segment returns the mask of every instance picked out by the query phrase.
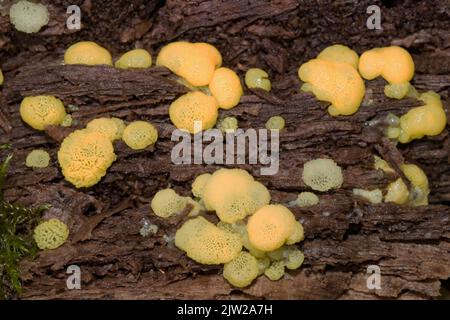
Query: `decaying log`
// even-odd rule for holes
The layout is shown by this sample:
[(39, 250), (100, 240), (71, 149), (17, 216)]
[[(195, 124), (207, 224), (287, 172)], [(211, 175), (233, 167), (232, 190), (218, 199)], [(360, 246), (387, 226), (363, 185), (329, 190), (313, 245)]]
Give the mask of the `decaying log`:
[[(18, 34), (1, 15), (0, 57), (6, 80), (0, 95), (0, 144), (11, 143), (14, 157), (5, 192), (8, 200), (28, 205), (51, 203), (45, 217), (57, 217), (67, 222), (71, 231), (69, 241), (57, 250), (41, 252), (36, 260), (24, 260), (21, 267), (25, 290), (22, 299), (68, 298), (117, 299), (217, 298), (294, 299), (374, 299), (378, 298), (425, 299), (438, 297), (442, 280), (450, 279), (450, 138), (448, 128), (440, 135), (397, 146), (383, 137), (384, 119), (389, 112), (399, 115), (422, 103), (414, 99), (390, 100), (383, 95), (384, 80), (368, 81), (366, 98), (358, 113), (350, 117), (329, 117), (325, 105), (307, 93), (299, 93), (296, 72), (299, 64), (314, 56), (327, 45), (341, 41), (359, 51), (396, 42), (414, 52), (418, 73), (412, 82), (420, 91), (433, 90), (440, 92), (448, 115), (450, 90), (448, 42), (449, 19), (442, 18), (449, 14), (437, 3), (403, 1), (401, 6), (383, 7), (383, 32), (368, 32), (365, 25), (367, 2), (328, 1), (168, 1), (163, 5), (157, 1), (134, 0), (134, 12), (127, 9), (131, 1), (78, 1), (87, 14), (82, 30), (66, 33), (62, 18), (34, 37)], [(273, 82), (272, 93), (246, 90), (239, 107), (219, 113), (238, 117), (240, 128), (262, 128), (269, 117), (279, 114), (286, 119), (286, 129), (280, 133), (280, 170), (275, 176), (261, 176), (261, 165), (235, 165), (249, 171), (270, 189), (273, 202), (286, 204), (307, 188), (301, 178), (303, 163), (315, 157), (331, 157), (344, 169), (345, 182), (341, 189), (320, 194), (321, 204), (308, 208), (290, 207), (305, 226), (306, 238), (298, 247), (305, 252), (305, 264), (299, 271), (289, 271), (281, 281), (272, 282), (261, 276), (251, 287), (240, 290), (231, 287), (221, 276), (221, 266), (203, 266), (192, 261), (173, 245), (173, 234), (185, 216), (164, 220), (154, 217), (149, 204), (154, 192), (169, 186), (186, 196), (190, 195), (190, 184), (199, 173), (215, 171), (219, 165), (173, 165), (169, 154), (176, 142), (171, 141), (172, 125), (167, 116), (169, 103), (188, 90), (165, 69), (154, 67), (143, 71), (122, 70), (106, 67), (62, 66), (62, 51), (67, 45), (84, 37), (96, 40), (108, 47), (115, 55), (136, 45), (155, 52), (166, 42), (177, 39), (211, 42), (220, 48), (226, 65), (241, 71), (256, 65), (270, 70)], [(129, 121), (145, 118), (155, 124), (160, 136), (156, 146), (142, 151), (132, 151), (121, 142), (115, 144), (117, 159), (101, 182), (92, 188), (77, 190), (63, 179), (56, 158), (60, 142), (71, 131), (83, 127), (89, 120), (102, 116), (114, 116)], [(388, 204), (372, 205), (352, 194), (352, 188), (383, 188), (401, 173), (387, 175), (373, 168), (373, 154), (381, 155), (394, 166), (405, 161), (419, 164), (430, 178), (430, 205), (416, 208)], [(36, 132), (21, 122), (18, 110), (22, 96), (48, 93), (61, 98), (70, 109), (74, 120), (73, 128), (50, 127), (44, 132)], [(23, 164), (27, 153), (35, 148), (46, 148), (53, 159), (49, 168), (34, 171)], [(66, 268), (73, 264), (80, 266), (82, 273), (82, 290), (68, 290)], [(382, 277), (381, 290), (367, 289), (368, 265), (379, 265)], [(143, 237), (138, 233), (145, 219), (159, 226), (156, 236)], [(63, 12), (60, 1), (52, 1), (51, 12)], [(0, 150), (1, 159), (11, 150)], [(112, 29), (110, 16), (115, 18)], [(213, 215), (202, 213), (210, 220)]]

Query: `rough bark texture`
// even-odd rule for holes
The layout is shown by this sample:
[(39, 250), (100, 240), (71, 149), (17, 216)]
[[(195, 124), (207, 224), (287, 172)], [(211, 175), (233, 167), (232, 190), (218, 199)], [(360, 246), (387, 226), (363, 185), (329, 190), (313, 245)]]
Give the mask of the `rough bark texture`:
[[(368, 81), (366, 102), (355, 116), (333, 118), (326, 113), (326, 105), (308, 94), (299, 93), (298, 66), (331, 43), (347, 44), (359, 52), (377, 46), (397, 44), (407, 47), (414, 55), (417, 71), (413, 84), (420, 90), (434, 90), (440, 93), (449, 115), (450, 62), (449, 7), (442, 1), (392, 1), (381, 3), (383, 31), (373, 31), (366, 28), (368, 2), (336, 1), (165, 1), (87, 1), (78, 1), (84, 13), (82, 30), (70, 33), (65, 27), (66, 1), (51, 1), (52, 23), (37, 35), (26, 36), (13, 30), (6, 16), (0, 15), (0, 62), (6, 78), (0, 97), (0, 143), (12, 143), (15, 157), (6, 190), (7, 199), (24, 204), (52, 203), (53, 207), (46, 215), (67, 221), (71, 231), (70, 240), (57, 250), (40, 253), (36, 260), (22, 262), (25, 299), (74, 298), (131, 299), (204, 298), (313, 299), (433, 298), (438, 296), (442, 281), (450, 278), (450, 141), (448, 128), (439, 136), (397, 146), (383, 138), (383, 119), (389, 112), (400, 115), (421, 103), (415, 100), (388, 100), (383, 93), (384, 81)], [(193, 262), (166, 240), (173, 235), (183, 216), (167, 220), (156, 219), (148, 204), (157, 190), (171, 186), (184, 195), (189, 195), (190, 184), (199, 173), (215, 171), (219, 166), (188, 165), (176, 166), (170, 160), (172, 126), (167, 115), (168, 105), (186, 90), (169, 72), (158, 67), (143, 71), (126, 71), (103, 67), (61, 66), (62, 54), (68, 44), (81, 39), (90, 39), (102, 43), (115, 54), (137, 46), (149, 49), (155, 58), (159, 48), (167, 42), (180, 39), (211, 42), (221, 50), (226, 65), (243, 74), (248, 67), (259, 66), (269, 71), (273, 85), (272, 93), (247, 90), (239, 106), (220, 115), (236, 115), (242, 128), (262, 128), (269, 116), (282, 115), (288, 123), (281, 134), (280, 169), (276, 176), (260, 176), (260, 165), (241, 165), (269, 188), (274, 202), (287, 203), (307, 188), (301, 178), (303, 164), (311, 159), (323, 156), (332, 158), (344, 168), (345, 182), (342, 189), (323, 194), (319, 205), (307, 209), (291, 208), (305, 226), (306, 240), (299, 245), (307, 257), (300, 271), (289, 272), (281, 281), (272, 282), (261, 276), (251, 287), (240, 290), (233, 289), (221, 276), (221, 266), (203, 266)], [(71, 131), (100, 116), (116, 116), (125, 120), (148, 119), (158, 127), (160, 138), (154, 148), (139, 152), (130, 150), (121, 141), (116, 144), (117, 160), (100, 183), (89, 189), (76, 190), (62, 178), (56, 159), (60, 141)], [(372, 205), (352, 195), (352, 188), (382, 188), (397, 177), (373, 169), (373, 154), (381, 155), (395, 167), (405, 161), (419, 164), (427, 173), (431, 185), (430, 205), (416, 208), (388, 204)], [(75, 105), (73, 129), (53, 127), (40, 134), (22, 123), (17, 109), (23, 96), (43, 93), (58, 96), (67, 105)], [(36, 148), (48, 149), (53, 159), (50, 168), (34, 171), (23, 165), (27, 153)], [(65, 269), (74, 263), (82, 268), (82, 290), (67, 290)], [(366, 268), (371, 264), (379, 265), (382, 273), (382, 290), (368, 290)], [(144, 218), (160, 226), (156, 236), (144, 238), (138, 234)], [(2, 159), (8, 151), (0, 150)]]

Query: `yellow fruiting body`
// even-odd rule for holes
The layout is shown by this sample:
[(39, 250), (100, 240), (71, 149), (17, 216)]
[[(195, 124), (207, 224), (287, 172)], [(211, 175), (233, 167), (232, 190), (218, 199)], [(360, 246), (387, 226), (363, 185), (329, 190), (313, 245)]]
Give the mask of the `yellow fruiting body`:
[(220, 108), (225, 109), (230, 109), (234, 107), (239, 103), (240, 99), (243, 94), (243, 89), (240, 80), (238, 76), (233, 70), (223, 67), (216, 69), (211, 80), (209, 84), (209, 89), (211, 93), (217, 101)]
[(362, 54), (359, 61), (359, 71), (362, 77), (368, 80), (371, 80), (379, 76), (381, 76), (391, 84), (396, 84), (408, 82), (411, 80), (414, 74), (414, 62), (410, 54), (404, 49), (398, 46), (389, 46), (391, 47), (375, 48), (367, 51)]
[(389, 184), (387, 188), (387, 193), (385, 197), (385, 202), (392, 202), (400, 205), (404, 204), (408, 201), (409, 197), (409, 191), (406, 185), (401, 178), (400, 178), (395, 181)]
[(48, 167), (50, 160), (50, 156), (47, 151), (43, 150), (33, 150), (27, 155), (26, 159), (26, 163), (25, 163), (27, 167), (36, 168), (44, 168)]
[(305, 163), (303, 172), (302, 176), (303, 182), (314, 190), (321, 191), (327, 191), (331, 189), (340, 188), (343, 183), (343, 177), (342, 170), (333, 160), (329, 159), (315, 159)]
[(202, 217), (196, 217), (185, 222), (181, 228), (176, 232), (175, 239), (175, 245), (180, 249), (186, 252), (188, 257), (202, 264), (220, 264), (229, 262), (238, 256), (242, 249), (242, 243), (238, 235), (220, 229), (213, 224)]
[(251, 284), (253, 280), (257, 278), (259, 272), (258, 263), (257, 259), (247, 252), (243, 251), (235, 258), (229, 262), (224, 265), (223, 275), (226, 280), (231, 284), (236, 287), (241, 288), (245, 287)]
[(274, 116), (270, 118), (269, 119), (265, 125), (266, 129), (271, 130), (280, 130), (284, 128), (285, 126), (285, 121), (283, 117), (279, 116)]
[(60, 125), (64, 120), (66, 113), (63, 102), (54, 96), (33, 96), (31, 97), (25, 97), (22, 101), (20, 107), (20, 113), (22, 120), (36, 130), (44, 130), (46, 126), (55, 125)]
[(122, 139), (123, 133), (126, 127), (126, 126), (125, 122), (121, 119), (120, 118), (112, 117), (111, 120), (114, 121), (117, 127), (117, 135), (118, 139)]
[(192, 184), (192, 193), (195, 197), (199, 198), (203, 198), (203, 194), (205, 187), (207, 183), (211, 177), (211, 174), (207, 173), (197, 176), (196, 178)]
[(135, 121), (126, 126), (123, 132), (122, 139), (131, 149), (135, 150), (139, 150), (144, 149), (151, 145), (155, 144), (158, 138), (158, 132), (156, 128), (150, 123), (145, 121)]
[(184, 197), (187, 201), (188, 204), (192, 205), (192, 208), (188, 214), (189, 217), (194, 217), (198, 215), (201, 211), (205, 211), (206, 210), (202, 202), (201, 201), (197, 201), (189, 197)]
[(74, 132), (64, 139), (58, 153), (58, 160), (64, 176), (66, 180), (70, 182), (78, 188), (85, 187), (89, 187), (99, 182), (116, 158), (111, 141), (101, 133), (87, 129), (83, 129)]
[(430, 192), (428, 179), (426, 175), (422, 169), (416, 165), (410, 164), (403, 164), (401, 167), (402, 171), (414, 187), (413, 193), (413, 197), (411, 200), (413, 205), (415, 206), (428, 205), (428, 196)]
[(283, 261), (274, 261), (265, 271), (264, 273), (267, 278), (272, 281), (276, 281), (280, 279), (284, 276), (285, 272), (285, 262)]
[(169, 189), (164, 189), (157, 192), (154, 196), (151, 202), (151, 207), (154, 213), (158, 216), (162, 218), (168, 218), (172, 216), (181, 212), (186, 206), (188, 202), (188, 197), (183, 197), (179, 195), (172, 189), (168, 188)]
[(112, 57), (109, 51), (94, 42), (88, 41), (81, 41), (83, 42), (78, 42), (70, 46), (66, 51), (64, 57), (64, 63), (68, 65), (71, 64), (94, 65), (113, 65)]
[(271, 89), (271, 82), (269, 78), (269, 76), (267, 72), (261, 69), (257, 68), (251, 68), (249, 69), (248, 69), (245, 75), (245, 84), (246, 84), (248, 88), (255, 88), (262, 89), (266, 91), (270, 91)]
[(414, 89), (410, 83), (408, 82), (405, 82), (401, 83), (397, 83), (389, 84), (384, 87), (384, 92), (386, 96), (395, 99), (401, 99), (408, 95)]
[(39, 248), (43, 250), (52, 250), (57, 248), (64, 244), (67, 239), (69, 235), (69, 230), (66, 224), (57, 219), (51, 219), (41, 223), (34, 229), (34, 233), (33, 237)]
[(328, 109), (329, 114), (333, 116), (344, 115), (351, 115), (358, 111), (365, 94), (365, 86), (363, 81), (357, 70), (347, 63), (338, 62), (320, 59), (313, 59), (301, 65), (298, 71), (299, 78), (308, 84), (307, 90), (312, 92), (319, 100), (330, 102), (331, 104)]
[(107, 118), (103, 117), (105, 118), (98, 118), (90, 121), (86, 126), (87, 129), (95, 131), (100, 133), (104, 135), (110, 140), (113, 141), (117, 140), (121, 138), (120, 128), (118, 127), (118, 123), (111, 118)]
[(248, 215), (253, 214), (256, 210), (270, 202), (270, 194), (265, 186), (260, 183), (253, 180), (253, 177), (244, 170), (238, 169), (220, 169), (213, 173), (205, 186), (203, 194), (203, 200), (207, 209), (215, 211), (220, 220), (229, 223), (233, 223), (244, 218)]
[(282, 246), (290, 236), (294, 234), (297, 222), (291, 211), (282, 205), (265, 205), (253, 214), (248, 220), (247, 229), (249, 239), (251, 244), (257, 249), (264, 251), (272, 251)]
[(304, 255), (301, 251), (296, 248), (287, 251), (286, 264), (286, 268), (291, 270), (295, 270), (299, 268), (303, 263), (304, 259)]
[(354, 195), (359, 196), (374, 204), (378, 204), (382, 202), (383, 198), (382, 190), (378, 189), (371, 190), (359, 189), (355, 189), (357, 188), (353, 189), (353, 193)]
[(414, 108), (413, 108), (400, 118), (400, 129), (399, 142), (403, 143), (407, 143), (415, 139), (419, 139), (425, 136), (435, 136), (440, 134), (444, 129), (447, 123), (447, 117), (439, 95), (433, 91), (429, 91), (420, 95), (418, 100), (422, 100), (426, 105)]
[(26, 33), (35, 33), (39, 32), (42, 27), (48, 24), (49, 20), (49, 13), (47, 7), (44, 5), (39, 3), (35, 3), (28, 1), (19, 1), (10, 6), (9, 17), (12, 25), (19, 31)]
[(359, 58), (358, 54), (354, 51), (348, 47), (340, 44), (336, 44), (331, 46), (330, 46), (321, 51), (317, 58), (318, 59), (337, 62), (346, 63), (350, 65), (356, 69), (358, 68)]
[(386, 173), (395, 173), (395, 170), (383, 159), (378, 156), (375, 155), (374, 158), (374, 168), (378, 170), (382, 170)]
[(225, 117), (224, 119), (219, 122), (217, 126), (221, 131), (225, 133), (230, 132), (235, 132), (238, 128), (238, 120), (234, 117)]
[(299, 194), (295, 202), (296, 205), (300, 207), (307, 207), (317, 205), (319, 202), (319, 198), (316, 194), (309, 192), (303, 192)]
[(162, 48), (157, 58), (156, 63), (159, 66), (164, 66), (187, 81), (194, 86), (205, 86), (210, 83), (217, 66), (221, 64), (222, 60), (221, 56), (217, 49), (210, 45), (205, 43), (193, 43), (181, 41), (171, 43)]
[(258, 264), (258, 275), (260, 275), (264, 274), (265, 270), (270, 267), (271, 262), (269, 258), (267, 257), (257, 258)]
[(130, 51), (129, 51), (122, 55), (115, 63), (115, 67), (120, 69), (139, 68), (145, 69), (146, 68), (150, 68), (152, 63), (152, 58), (150, 54), (147, 50), (143, 49), (135, 49)]
[(63, 120), (61, 124), (62, 127), (71, 127), (73, 122), (73, 119), (71, 115), (70, 114), (66, 114), (66, 115)]
[(0, 85), (2, 85), (4, 81), (4, 77), (1, 68), (0, 70)]
[(298, 221), (297, 220), (294, 226), (294, 230), (292, 234), (286, 239), (286, 243), (287, 245), (291, 245), (302, 241), (304, 240), (304, 229), (302, 224)]

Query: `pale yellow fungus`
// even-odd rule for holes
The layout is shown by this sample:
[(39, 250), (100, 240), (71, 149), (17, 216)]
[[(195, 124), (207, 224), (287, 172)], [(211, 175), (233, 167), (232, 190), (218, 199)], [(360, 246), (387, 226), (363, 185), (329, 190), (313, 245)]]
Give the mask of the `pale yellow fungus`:
[(144, 121), (135, 121), (126, 126), (123, 132), (122, 139), (131, 149), (135, 150), (139, 150), (144, 149), (151, 145), (155, 144), (158, 138), (158, 134), (157, 130), (151, 123)]
[(284, 128), (285, 126), (285, 121), (283, 117), (279, 116), (274, 116), (270, 118), (269, 119), (265, 125), (266, 129), (271, 130), (280, 130)]
[(198, 198), (203, 198), (203, 193), (206, 185), (208, 181), (211, 177), (211, 174), (207, 173), (197, 176), (196, 178), (192, 184), (192, 189), (191, 187), (192, 193), (193, 195)]
[(319, 203), (319, 198), (316, 194), (309, 192), (303, 192), (299, 194), (295, 202), (296, 205), (300, 207), (308, 207), (316, 205)]
[(241, 288), (245, 287), (251, 284), (253, 280), (257, 278), (259, 271), (258, 263), (257, 259), (247, 252), (243, 251), (235, 258), (229, 262), (224, 265), (223, 275), (226, 280), (231, 284), (236, 287)]
[(343, 183), (343, 177), (342, 170), (333, 160), (329, 159), (315, 159), (305, 163), (303, 172), (302, 176), (303, 182), (314, 190), (321, 191), (327, 191), (331, 189), (340, 188)]
[(118, 126), (117, 122), (110, 118), (96, 118), (98, 119), (91, 120), (86, 126), (87, 129), (95, 131), (100, 133), (112, 141), (113, 141), (117, 140), (121, 138), (120, 128)]
[(71, 64), (94, 65), (113, 65), (112, 58), (111, 54), (104, 48), (100, 46), (94, 42), (88, 41), (83, 41), (74, 44), (69, 47), (66, 51), (64, 57), (64, 63), (68, 65)]
[(17, 30), (26, 33), (37, 33), (44, 26), (48, 24), (49, 20), (49, 13), (47, 7), (44, 5), (39, 3), (35, 3), (28, 1), (19, 1), (10, 7), (9, 15), (11, 23)]
[(386, 173), (395, 173), (395, 170), (383, 159), (376, 155), (374, 157), (374, 168), (378, 170), (382, 170)]
[(271, 89), (271, 82), (269, 78), (269, 76), (267, 72), (261, 69), (257, 68), (251, 68), (249, 69), (248, 69), (245, 75), (245, 84), (246, 84), (248, 88), (255, 88), (262, 89), (266, 91), (270, 91)]
[(243, 94), (243, 91), (240, 80), (238, 76), (233, 70), (223, 67), (216, 69), (211, 80), (209, 84), (209, 89), (211, 93), (217, 101), (220, 108), (225, 109), (230, 109), (234, 107), (239, 103), (240, 99)]
[(402, 164), (401, 168), (403, 172), (414, 188), (411, 195), (412, 195), (411, 204), (415, 206), (428, 205), (428, 196), (430, 192), (428, 179), (426, 175), (422, 169), (416, 165), (412, 164)]
[(287, 251), (286, 264), (285, 264), (287, 269), (294, 270), (298, 269), (303, 263), (304, 261), (304, 255), (301, 251), (296, 248), (289, 248)]
[(129, 51), (122, 55), (115, 63), (115, 67), (120, 69), (139, 68), (147, 68), (151, 67), (152, 61), (150, 53), (144, 49), (136, 49)]
[(220, 121), (217, 126), (221, 131), (225, 133), (230, 132), (235, 132), (238, 128), (238, 120), (234, 117), (226, 117)]
[(355, 195), (363, 198), (370, 202), (370, 203), (377, 204), (381, 203), (383, 199), (383, 195), (381, 190), (379, 189), (370, 190), (360, 189), (355, 188), (354, 190), (353, 188), (353, 194)]
[(151, 207), (154, 213), (158, 216), (162, 218), (168, 218), (181, 212), (186, 206), (189, 198), (180, 196), (173, 189), (167, 188), (169, 189), (164, 189), (157, 192), (154, 196), (151, 202)]
[(25, 97), (22, 101), (20, 107), (20, 113), (22, 120), (36, 130), (44, 130), (46, 126), (55, 125), (60, 125), (64, 120), (66, 114), (63, 102), (54, 96), (34, 96), (32, 97)]
[(0, 70), (0, 85), (2, 85), (4, 81), (4, 77), (1, 68)]
[(70, 114), (66, 114), (66, 115), (63, 120), (61, 124), (61, 126), (66, 127), (71, 127), (73, 122), (73, 119), (71, 115)]
[(397, 180), (389, 184), (387, 188), (387, 193), (385, 197), (385, 202), (392, 202), (400, 205), (404, 204), (408, 201), (409, 197), (409, 192), (408, 188), (401, 178), (398, 178)]
[(285, 262), (283, 261), (275, 261), (271, 263), (271, 264), (265, 271), (264, 273), (267, 278), (272, 281), (276, 281), (280, 279), (284, 276), (285, 272)]
[(48, 167), (50, 160), (50, 156), (48, 152), (44, 150), (33, 150), (27, 155), (25, 163), (27, 167), (36, 168), (44, 168)]
[(66, 224), (57, 219), (50, 219), (39, 224), (34, 230), (34, 239), (39, 248), (43, 250), (52, 250), (57, 248), (64, 244), (67, 239), (69, 235), (69, 230)]

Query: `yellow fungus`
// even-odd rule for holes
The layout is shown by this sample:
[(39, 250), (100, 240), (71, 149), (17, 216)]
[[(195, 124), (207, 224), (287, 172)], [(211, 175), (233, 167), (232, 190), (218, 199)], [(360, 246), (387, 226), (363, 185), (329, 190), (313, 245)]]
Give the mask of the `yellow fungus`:
[(272, 251), (282, 246), (290, 236), (294, 234), (297, 222), (291, 211), (282, 205), (266, 205), (261, 208), (248, 219), (247, 230), (249, 239), (251, 244), (257, 249), (264, 251)]
[(116, 135), (117, 139), (122, 139), (123, 133), (126, 127), (126, 126), (125, 122), (121, 119), (120, 118), (112, 117), (111, 120), (114, 121), (117, 127), (117, 133)]
[(201, 211), (205, 211), (206, 210), (202, 202), (201, 201), (197, 201), (189, 197), (185, 197), (187, 201), (188, 204), (192, 205), (192, 209), (189, 211), (188, 216), (190, 217), (194, 217), (198, 215)]
[(120, 69), (139, 68), (147, 68), (151, 67), (152, 61), (150, 53), (144, 49), (136, 49), (129, 51), (122, 55), (115, 63), (115, 67)]
[(36, 168), (43, 168), (48, 167), (50, 160), (50, 156), (47, 151), (43, 150), (33, 150), (28, 154), (26, 159), (26, 163), (25, 163), (27, 167)]
[(270, 266), (271, 262), (269, 258), (267, 257), (257, 258), (258, 266), (258, 275), (262, 275), (265, 271)]
[[(169, 111), (169, 115), (172, 122), (177, 128), (186, 130), (192, 134), (196, 133), (200, 131), (212, 128), (216, 123), (218, 115), (218, 108), (216, 100), (212, 97), (205, 94), (199, 91), (194, 91), (181, 96), (170, 105)], [(200, 121), (201, 126), (197, 129), (194, 122)]]
[(357, 196), (359, 196), (374, 204), (378, 204), (382, 202), (383, 198), (382, 190), (378, 189), (370, 190), (358, 189), (354, 188), (356, 189), (353, 189), (353, 194)]
[(83, 41), (74, 44), (69, 47), (66, 51), (64, 57), (64, 63), (68, 65), (71, 64), (94, 65), (113, 65), (112, 58), (111, 54), (104, 48), (100, 46), (94, 42), (88, 41)]
[(220, 264), (229, 262), (238, 256), (242, 249), (242, 243), (238, 235), (220, 229), (213, 224), (202, 217), (196, 217), (185, 222), (181, 228), (177, 230), (175, 237), (175, 245), (180, 249), (186, 252), (188, 257), (202, 264)]
[(304, 259), (304, 255), (301, 251), (296, 248), (289, 248), (287, 251), (286, 264), (286, 268), (292, 270), (298, 269), (303, 263)]
[(21, 103), (20, 108), (20, 113), (22, 120), (36, 130), (44, 130), (46, 126), (55, 125), (59, 125), (63, 122), (66, 115), (65, 109), (62, 101), (53, 96), (35, 96), (31, 97), (25, 97)]
[(312, 92), (319, 100), (330, 102), (331, 104), (328, 109), (329, 114), (333, 116), (354, 114), (358, 109), (365, 95), (365, 85), (357, 70), (347, 63), (338, 62), (320, 59), (313, 59), (301, 65), (298, 71), (299, 78), (309, 85), (301, 88)]
[(162, 218), (168, 218), (174, 215), (180, 213), (186, 206), (188, 197), (183, 197), (179, 195), (172, 189), (168, 188), (169, 189), (164, 189), (157, 192), (154, 196), (151, 202), (151, 207), (154, 213), (158, 216)]
[(217, 126), (221, 131), (225, 133), (228, 132), (235, 132), (238, 128), (238, 120), (234, 117), (226, 117), (220, 121)]
[(73, 121), (73, 119), (71, 115), (70, 114), (66, 114), (66, 115), (63, 120), (61, 124), (61, 126), (66, 127), (70, 127), (72, 125)]
[(385, 197), (385, 202), (392, 202), (401, 205), (401, 204), (405, 204), (408, 200), (409, 196), (409, 191), (406, 185), (401, 178), (400, 178), (395, 181), (389, 184), (387, 188), (387, 193)]
[(296, 205), (300, 207), (307, 207), (317, 205), (319, 202), (319, 197), (313, 193), (309, 192), (303, 192), (299, 194), (295, 202)]
[(386, 96), (395, 99), (401, 99), (409, 95), (412, 90), (414, 90), (413, 86), (408, 82), (404, 82), (402, 83), (397, 83), (386, 85), (384, 88), (384, 92)]
[(386, 173), (395, 173), (395, 170), (383, 159), (378, 156), (375, 155), (374, 158), (374, 168), (378, 170), (382, 170)]
[(121, 137), (120, 129), (117, 122), (110, 118), (98, 118), (93, 120), (92, 120), (87, 124), (86, 128), (100, 133), (104, 135), (110, 140), (112, 141), (120, 139)]
[(283, 117), (279, 116), (274, 116), (270, 118), (269, 119), (265, 125), (266, 129), (271, 130), (280, 130), (284, 128), (285, 126), (285, 121)]
[(429, 185), (428, 179), (426, 175), (422, 169), (417, 166), (413, 164), (403, 164), (401, 167), (402, 171), (411, 183), (414, 188), (412, 194), (411, 204), (415, 206), (428, 205)]
[(211, 80), (209, 84), (209, 89), (211, 93), (217, 101), (220, 108), (225, 109), (230, 109), (234, 107), (239, 103), (240, 99), (243, 94), (243, 91), (240, 80), (238, 76), (233, 70), (223, 67), (216, 69)]
[(224, 265), (223, 275), (226, 280), (231, 284), (236, 287), (242, 288), (247, 286), (251, 284), (253, 280), (257, 278), (259, 272), (258, 263), (257, 259), (247, 252), (241, 252), (238, 256), (229, 262)]
[(425, 136), (435, 136), (440, 134), (444, 129), (447, 123), (447, 119), (446, 114), (443, 108), (442, 103), (438, 94), (432, 91), (425, 92), (419, 96), (419, 100), (422, 100), (426, 105), (414, 108), (413, 108), (400, 118), (400, 129), (399, 142), (403, 143), (407, 143), (415, 139), (419, 139)]
[(267, 278), (272, 281), (276, 281), (280, 279), (284, 276), (285, 272), (285, 262), (283, 261), (275, 261), (271, 263), (271, 264), (265, 271), (264, 273)]
[(85, 187), (89, 187), (96, 184), (105, 175), (107, 170), (116, 159), (111, 141), (102, 134), (98, 132), (86, 129), (82, 130), (77, 130), (64, 139), (58, 153), (58, 160), (62, 170), (65, 179), (73, 184), (78, 188)]
[(271, 82), (269, 78), (269, 76), (267, 72), (261, 69), (257, 68), (251, 68), (249, 69), (248, 69), (245, 75), (245, 84), (246, 84), (248, 88), (257, 88), (262, 89), (266, 91), (270, 91), (271, 89)]
[(34, 233), (33, 237), (39, 248), (43, 250), (52, 250), (57, 248), (61, 246), (67, 239), (69, 235), (69, 230), (66, 224), (57, 219), (51, 219), (41, 223), (34, 229)]
[(196, 178), (192, 184), (192, 193), (195, 197), (199, 198), (203, 198), (203, 194), (205, 187), (211, 176), (211, 174), (207, 173), (197, 176)]
[(221, 55), (213, 46), (203, 43), (192, 43), (182, 41), (171, 43), (162, 48), (157, 58), (156, 63), (159, 66), (164, 66), (183, 78), (193, 86), (205, 86), (210, 83), (216, 67), (221, 64)]
[(1, 68), (0, 70), (0, 85), (2, 85), (4, 81), (4, 77)]
[(321, 191), (327, 191), (331, 189), (340, 188), (343, 182), (343, 177), (342, 170), (333, 160), (329, 159), (315, 159), (305, 163), (303, 172), (302, 176), (303, 182), (314, 190)]
[(297, 243), (304, 240), (304, 229), (302, 224), (298, 221), (295, 222), (294, 227), (293, 233), (286, 239), (286, 244), (289, 245)]
[(34, 33), (38, 32), (44, 26), (48, 24), (49, 20), (49, 13), (47, 8), (45, 5), (28, 1), (19, 1), (10, 7), (9, 16), (11, 22), (17, 30), (26, 33)]
[(158, 134), (157, 130), (151, 123), (144, 121), (135, 121), (127, 125), (123, 132), (122, 139), (131, 149), (135, 150), (139, 150), (144, 149), (151, 145), (155, 144), (158, 138)]
[(358, 68), (359, 58), (358, 54), (354, 51), (348, 47), (340, 44), (335, 44), (324, 49), (316, 58), (324, 60), (337, 62), (346, 63), (350, 65), (356, 69)]

